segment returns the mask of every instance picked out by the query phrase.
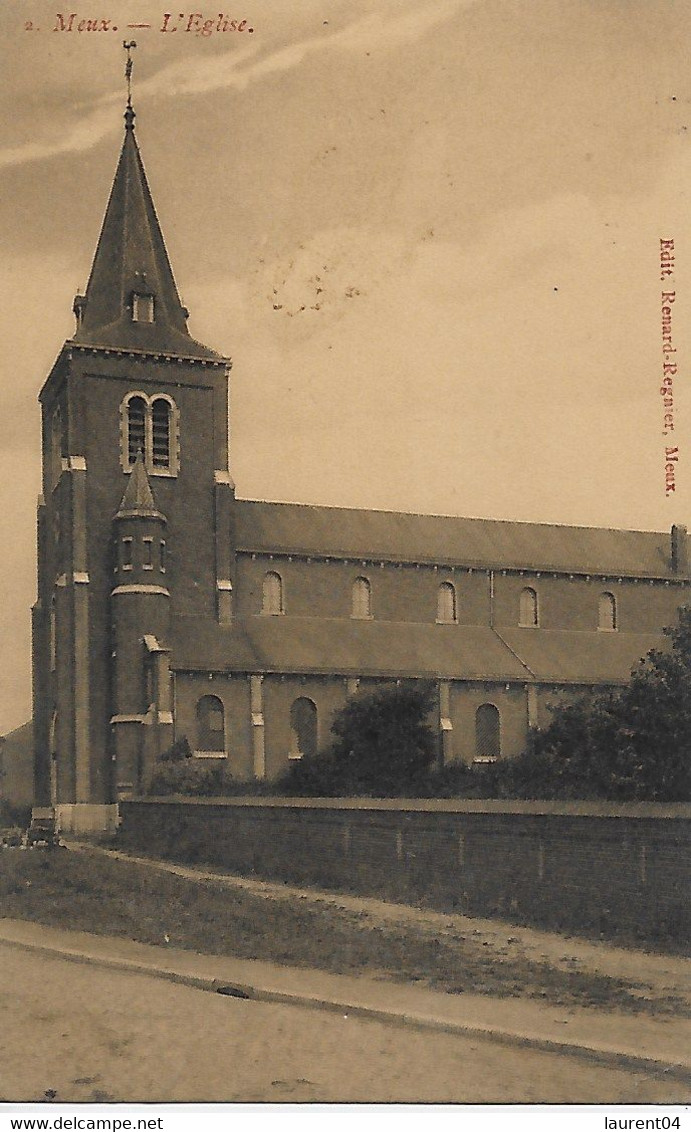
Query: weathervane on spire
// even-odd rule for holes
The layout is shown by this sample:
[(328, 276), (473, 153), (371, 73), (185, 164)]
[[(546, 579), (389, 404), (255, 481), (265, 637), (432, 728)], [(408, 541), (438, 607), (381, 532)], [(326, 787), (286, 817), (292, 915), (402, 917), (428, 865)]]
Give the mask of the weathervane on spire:
[(131, 49), (136, 48), (137, 44), (134, 40), (128, 41), (124, 40), (123, 47), (127, 53), (127, 58), (125, 68), (125, 75), (127, 86), (127, 108), (125, 113), (126, 129), (131, 130), (134, 128), (134, 121), (135, 113), (132, 107), (131, 94), (131, 80), (133, 65), (133, 60), (131, 54)]
[(131, 78), (133, 66), (133, 60), (131, 56), (131, 49), (137, 47), (137, 43), (134, 40), (130, 41), (123, 41), (123, 47), (127, 53), (127, 58), (125, 68), (125, 75), (127, 83), (127, 102), (128, 106), (131, 106)]

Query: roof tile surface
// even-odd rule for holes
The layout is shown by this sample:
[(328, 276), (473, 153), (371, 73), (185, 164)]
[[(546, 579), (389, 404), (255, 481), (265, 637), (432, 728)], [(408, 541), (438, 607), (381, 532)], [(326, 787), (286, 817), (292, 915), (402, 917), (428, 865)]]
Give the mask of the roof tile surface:
[(237, 500), (237, 546), (252, 551), (308, 553), (374, 559), (378, 557), (495, 568), (510, 567), (616, 575), (636, 575), (672, 577), (670, 534), (454, 517), (246, 500)]

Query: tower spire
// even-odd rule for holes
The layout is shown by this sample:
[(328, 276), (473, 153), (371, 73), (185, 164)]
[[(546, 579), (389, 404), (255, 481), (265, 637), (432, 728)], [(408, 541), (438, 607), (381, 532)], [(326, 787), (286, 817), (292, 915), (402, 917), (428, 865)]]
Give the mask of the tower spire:
[(122, 45), (126, 53), (125, 74), (127, 93), (124, 140), (85, 294), (76, 296), (74, 307), (77, 323), (74, 342), (97, 347), (133, 349), (215, 359), (220, 355), (192, 339), (187, 328), (188, 312), (180, 300), (135, 135), (131, 88), (134, 41), (125, 40)]
[(123, 48), (127, 53), (127, 57), (125, 67), (125, 75), (127, 87), (127, 104), (125, 114), (126, 130), (130, 131), (134, 131), (134, 125), (135, 113), (132, 106), (131, 91), (131, 82), (133, 66), (133, 60), (130, 51), (138, 46), (134, 40), (128, 41), (123, 41)]

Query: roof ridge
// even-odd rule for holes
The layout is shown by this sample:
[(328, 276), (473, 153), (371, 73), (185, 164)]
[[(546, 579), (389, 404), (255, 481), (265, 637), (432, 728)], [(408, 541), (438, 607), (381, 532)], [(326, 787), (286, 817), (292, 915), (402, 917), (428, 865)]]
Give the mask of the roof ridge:
[(360, 515), (370, 515), (442, 520), (501, 525), (516, 527), (537, 527), (560, 531), (582, 531), (664, 537), (668, 537), (668, 531), (631, 528), (605, 527), (580, 524), (568, 524), (535, 520), (520, 520), (499, 518), (477, 515), (462, 515), (433, 512), (407, 511), (367, 507), (353, 507), (336, 504), (308, 503), (294, 501), (254, 499), (238, 497), (237, 503), (242, 504), (299, 509), (303, 511), (314, 510), (337, 511)]

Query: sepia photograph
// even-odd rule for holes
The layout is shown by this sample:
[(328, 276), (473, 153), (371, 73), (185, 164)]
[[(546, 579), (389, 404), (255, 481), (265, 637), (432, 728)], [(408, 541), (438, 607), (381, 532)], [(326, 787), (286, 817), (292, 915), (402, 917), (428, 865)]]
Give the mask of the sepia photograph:
[(691, 6), (684, 0), (250, 0), (240, 9), (171, 12), (151, 0), (101, 0), (76, 11), (52, 0), (0, 0), (3, 64), (0, 155), (2, 254), (0, 470), (5, 559), (0, 642), (0, 1108), (10, 1128), (184, 1128), (192, 1118), (220, 1129), (242, 1108), (248, 1121), (346, 1115), (400, 1124), (410, 1117), (536, 1127), (597, 1105), (596, 1128), (683, 1128), (691, 1095), (691, 476)]

